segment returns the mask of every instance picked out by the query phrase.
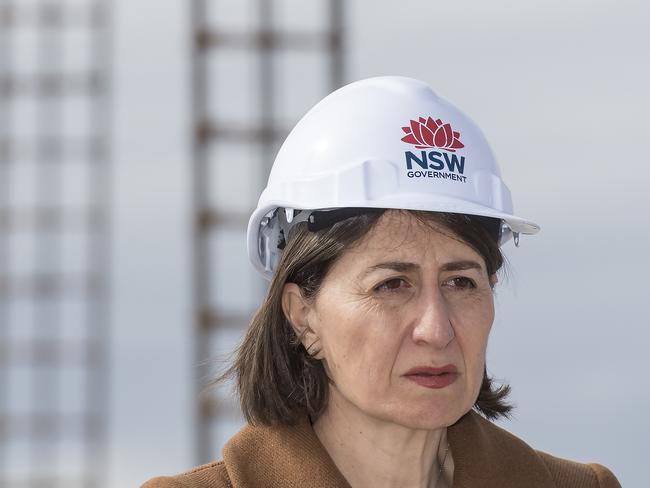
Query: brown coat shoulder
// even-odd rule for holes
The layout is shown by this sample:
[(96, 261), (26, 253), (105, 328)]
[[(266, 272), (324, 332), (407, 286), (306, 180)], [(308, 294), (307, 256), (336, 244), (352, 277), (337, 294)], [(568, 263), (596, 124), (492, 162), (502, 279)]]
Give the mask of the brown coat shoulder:
[(153, 478), (143, 484), (141, 488), (232, 488), (226, 469), (225, 465), (223, 461), (216, 461), (196, 467), (192, 469), (174, 476), (164, 476)]
[(536, 451), (539, 456), (546, 466), (549, 471), (554, 482), (558, 488), (571, 488), (577, 486), (581, 486), (599, 488), (621, 488), (620, 483), (611, 471), (606, 467), (596, 463), (585, 464), (557, 457), (541, 451)]

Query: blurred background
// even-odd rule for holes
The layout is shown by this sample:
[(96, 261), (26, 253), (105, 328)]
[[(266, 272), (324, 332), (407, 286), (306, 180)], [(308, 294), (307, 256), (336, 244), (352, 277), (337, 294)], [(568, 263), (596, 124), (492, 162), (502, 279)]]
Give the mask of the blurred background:
[(220, 366), (214, 359), (233, 349), (267, 286), (252, 270), (246, 258), (245, 228), (281, 141), (302, 114), (327, 93), (346, 83), (372, 75), (403, 75), (421, 79), (473, 117), (491, 142), (513, 196), (517, 214), (539, 223), (543, 232), (504, 249), (511, 266), (496, 293), (497, 314), (488, 350), (488, 370), (511, 385), (516, 416), (500, 424), (538, 449), (560, 456), (609, 466), (625, 487), (645, 487), (650, 400), (650, 319), (646, 309), (650, 271), (650, 167), (647, 154), (650, 71), (650, 6), (639, 0), (444, 2), (347, 0), (137, 0), (0, 0), (0, 487), (133, 487), (156, 475), (176, 473), (219, 457), (220, 447), (242, 424), (229, 390), (200, 391)]

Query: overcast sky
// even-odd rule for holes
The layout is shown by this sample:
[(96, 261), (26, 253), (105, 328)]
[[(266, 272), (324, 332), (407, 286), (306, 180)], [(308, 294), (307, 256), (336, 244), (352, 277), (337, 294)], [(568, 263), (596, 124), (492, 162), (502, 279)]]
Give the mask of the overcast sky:
[[(512, 274), (497, 291), (497, 315), (488, 350), (488, 367), (494, 375), (510, 382), (517, 408), (514, 420), (502, 424), (534, 447), (562, 457), (604, 464), (614, 471), (624, 486), (640, 486), (647, 478), (645, 457), (650, 430), (650, 385), (646, 376), (650, 368), (650, 320), (644, 305), (648, 304), (650, 175), (647, 152), (650, 73), (648, 49), (650, 12), (647, 2), (619, 0), (448, 2), (357, 0), (346, 5), (346, 81), (386, 74), (411, 76), (429, 82), (439, 94), (462, 108), (479, 124), (490, 141), (512, 194), (516, 213), (542, 225), (539, 236), (522, 238), (520, 247), (505, 246)], [(190, 243), (189, 67), (187, 1), (120, 0), (115, 8), (115, 175), (113, 301), (111, 487), (136, 486), (151, 476), (179, 472), (193, 466), (191, 412), (195, 375), (191, 358)], [(305, 104), (315, 103), (313, 88), (323, 86), (317, 70), (304, 72)], [(295, 111), (308, 109), (297, 95)], [(290, 22), (308, 17), (297, 10)], [(233, 81), (233, 98), (240, 81)]]

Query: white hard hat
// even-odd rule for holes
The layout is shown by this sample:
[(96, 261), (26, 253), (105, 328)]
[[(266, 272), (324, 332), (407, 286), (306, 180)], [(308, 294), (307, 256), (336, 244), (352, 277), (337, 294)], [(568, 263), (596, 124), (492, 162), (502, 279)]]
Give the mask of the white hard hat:
[(296, 210), (321, 210), (347, 208), (407, 209), (456, 213), (497, 218), (501, 221), (500, 246), (514, 233), (517, 244), (519, 234), (533, 234), (539, 231), (539, 225), (514, 215), (510, 192), (502, 180), (494, 155), (480, 129), (460, 110), (435, 94), (428, 85), (418, 80), (403, 77), (385, 76), (361, 80), (347, 85), (328, 95), (303, 116), (285, 140), (275, 159), (267, 184), (249, 221), (247, 241), (249, 258), (257, 270), (270, 279), (279, 260), (283, 240), (292, 226), (309, 218), (310, 212)]

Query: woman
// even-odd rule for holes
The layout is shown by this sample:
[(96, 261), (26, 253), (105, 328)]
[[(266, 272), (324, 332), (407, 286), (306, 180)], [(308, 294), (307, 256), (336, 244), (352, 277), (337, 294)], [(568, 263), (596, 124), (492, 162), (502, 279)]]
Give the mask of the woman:
[(282, 146), (248, 229), (249, 254), (255, 267), (272, 281), (265, 300), (252, 321), (234, 363), (224, 376), (236, 378), (242, 410), (249, 423), (223, 447), (223, 459), (175, 476), (151, 479), (144, 487), (414, 487), (547, 488), (619, 487), (618, 481), (606, 467), (560, 459), (534, 449), (489, 421), (509, 414), (508, 386), (495, 387), (484, 366), (487, 342), (494, 316), (493, 293), (503, 261), (500, 246), (512, 237), (517, 245), (521, 234), (535, 234), (538, 225), (513, 215), (510, 195), (485, 138), (473, 122), (420, 81), (398, 77), (377, 77), (350, 84), (329, 95), (302, 118)]

